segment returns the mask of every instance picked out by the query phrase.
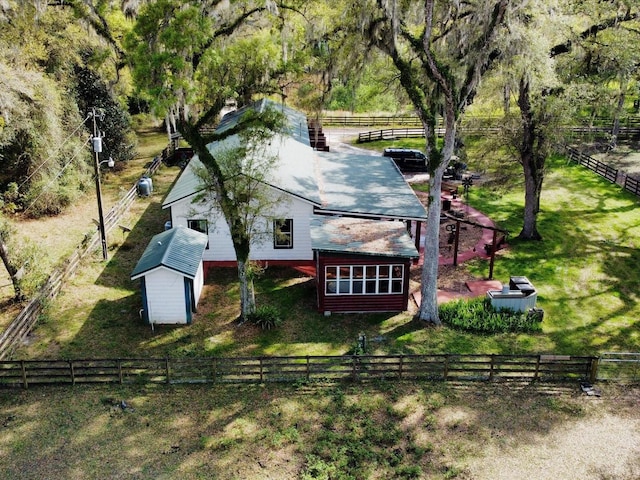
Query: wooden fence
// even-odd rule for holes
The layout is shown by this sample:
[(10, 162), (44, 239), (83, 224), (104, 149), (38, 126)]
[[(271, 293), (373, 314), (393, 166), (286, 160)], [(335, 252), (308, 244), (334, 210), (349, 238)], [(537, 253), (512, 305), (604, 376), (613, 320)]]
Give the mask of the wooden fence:
[(254, 383), (328, 381), (406, 380), (477, 381), (530, 381), (551, 382), (596, 380), (598, 357), (584, 356), (532, 355), (471, 355), (441, 354), (437, 355), (383, 355), (255, 357), (167, 358), (0, 361), (0, 387), (26, 388), (36, 385), (68, 385), (106, 383), (110, 384), (157, 383), (175, 384), (190, 383)]
[(400, 125), (421, 127), (422, 125), (418, 117), (414, 115), (382, 116), (336, 116), (326, 115), (321, 118), (321, 125), (326, 126), (362, 127), (361, 126), (369, 127), (372, 126), (383, 126)]
[(597, 380), (606, 380), (622, 382), (640, 382), (640, 353), (616, 352), (606, 352), (601, 354), (599, 360)]
[(616, 183), (618, 176), (618, 169), (612, 167), (594, 158), (580, 152), (572, 147), (566, 146), (565, 148), (567, 152), (569, 159), (582, 165), (613, 183)]
[(629, 176), (630, 175), (625, 175), (625, 179), (623, 184), (623, 188), (633, 194), (640, 197), (640, 180), (637, 179)]
[(624, 189), (636, 196), (640, 197), (640, 180), (630, 176), (594, 158), (580, 152), (572, 147), (565, 146), (569, 159), (578, 163), (586, 167), (610, 181), (619, 185)]
[(417, 138), (424, 137), (424, 128), (391, 128), (393, 129), (388, 129), (364, 132), (359, 133), (357, 143), (361, 143), (384, 140), (392, 140), (402, 138)]
[[(320, 119), (321, 125), (327, 126), (363, 127), (392, 126), (423, 127), (420, 119), (415, 115), (323, 115)], [(590, 118), (577, 119), (578, 125), (564, 127), (578, 134), (611, 135), (614, 121), (611, 117), (588, 117)], [(502, 120), (503, 116), (487, 116), (465, 115), (462, 120), (462, 127), (497, 127)], [(619, 119), (620, 135), (632, 137), (640, 135), (640, 115), (630, 115)], [(442, 119), (440, 116), (437, 120), (437, 128), (442, 128)]]
[[(55, 298), (63, 287), (66, 280), (74, 274), (87, 254), (100, 244), (101, 238), (97, 230), (93, 235), (88, 234), (83, 241), (68, 259), (51, 274), (45, 283), (34, 297), (0, 335), (0, 359), (7, 358), (19, 342), (25, 338), (36, 323), (48, 300)], [(134, 185), (104, 217), (106, 232), (114, 227), (133, 202), (137, 196), (137, 185)], [(156, 157), (143, 175), (151, 176), (157, 170), (170, 147), (166, 148), (162, 155)]]

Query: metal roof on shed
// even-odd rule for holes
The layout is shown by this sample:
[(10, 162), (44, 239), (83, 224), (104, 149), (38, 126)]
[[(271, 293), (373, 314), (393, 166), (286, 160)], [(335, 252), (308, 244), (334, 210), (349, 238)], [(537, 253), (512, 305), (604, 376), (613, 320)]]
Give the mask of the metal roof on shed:
[(159, 267), (166, 267), (192, 279), (196, 276), (208, 239), (207, 235), (185, 227), (179, 226), (158, 234), (153, 237), (138, 262), (131, 275), (132, 281)]
[(348, 253), (366, 255), (401, 257), (408, 258), (414, 258), (420, 255), (407, 231), (405, 223), (394, 221), (382, 221), (332, 216), (314, 216), (311, 221), (312, 250), (339, 253)]
[(391, 158), (387, 157), (345, 153), (334, 153), (318, 152), (320, 171), (322, 186), (323, 210), (336, 213), (355, 214), (403, 219), (425, 220), (427, 216), (425, 208), (407, 183)]

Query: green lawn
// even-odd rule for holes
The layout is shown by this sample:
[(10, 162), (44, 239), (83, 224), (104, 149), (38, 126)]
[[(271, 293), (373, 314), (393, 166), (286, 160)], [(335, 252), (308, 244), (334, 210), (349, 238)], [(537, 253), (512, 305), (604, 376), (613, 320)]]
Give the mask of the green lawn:
[[(638, 351), (640, 345), (639, 266), (640, 212), (638, 200), (583, 168), (559, 158), (550, 161), (544, 187), (539, 225), (543, 242), (520, 242), (514, 239), (521, 226), (522, 192), (518, 186), (509, 191), (473, 186), (470, 197), (471, 205), (484, 212), (512, 233), (509, 249), (499, 252), (493, 277), (506, 283), (510, 275), (526, 275), (539, 290), (538, 306), (545, 310), (542, 334), (475, 335), (446, 328), (431, 328), (411, 319), (411, 314), (340, 315), (324, 316), (316, 311), (314, 280), (287, 269), (269, 268), (258, 283), (258, 302), (277, 306), (285, 318), (283, 325), (266, 333), (249, 324), (237, 326), (238, 294), (234, 269), (221, 269), (210, 275), (195, 321), (190, 327), (156, 327), (155, 331), (141, 323), (138, 313), (141, 303), (138, 283), (130, 282), (129, 275), (152, 235), (160, 231), (168, 215), (159, 207), (177, 171), (163, 167), (154, 181), (154, 196), (136, 201), (131, 214), (133, 230), (125, 237), (112, 236), (116, 244), (106, 266), (97, 253), (52, 305), (33, 333), (33, 342), (16, 353), (19, 358), (67, 357), (247, 355), (340, 354), (352, 352), (360, 332), (368, 335), (370, 352), (417, 353), (526, 353), (595, 354), (604, 351)], [(487, 262), (476, 261), (463, 266), (480, 278), (487, 276)]]

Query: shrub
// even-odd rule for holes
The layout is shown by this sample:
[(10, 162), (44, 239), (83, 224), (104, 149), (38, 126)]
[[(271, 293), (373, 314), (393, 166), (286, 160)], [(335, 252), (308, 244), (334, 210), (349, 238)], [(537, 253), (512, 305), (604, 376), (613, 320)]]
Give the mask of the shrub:
[(270, 330), (276, 327), (282, 323), (282, 319), (279, 311), (276, 307), (269, 305), (263, 305), (257, 307), (255, 311), (251, 314), (249, 316), (248, 320), (262, 328), (262, 330)]
[(450, 327), (472, 332), (488, 334), (510, 332), (537, 332), (541, 331), (539, 315), (529, 315), (525, 312), (518, 312), (507, 309), (496, 310), (491, 304), (489, 299), (479, 297), (471, 300), (462, 299), (443, 304), (439, 307), (440, 319)]

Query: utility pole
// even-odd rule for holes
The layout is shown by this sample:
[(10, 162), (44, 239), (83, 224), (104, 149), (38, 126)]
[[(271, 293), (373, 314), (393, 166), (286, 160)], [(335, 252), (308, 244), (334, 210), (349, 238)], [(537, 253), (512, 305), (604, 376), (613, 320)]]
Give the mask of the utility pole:
[(94, 170), (95, 168), (95, 179), (97, 196), (99, 219), (99, 226), (102, 248), (103, 259), (107, 260), (108, 256), (106, 232), (103, 211), (101, 190), (100, 169), (99, 154), (102, 150), (102, 139), (99, 135), (96, 118), (96, 109), (92, 107), (93, 125), (93, 135), (92, 144), (95, 155)]

